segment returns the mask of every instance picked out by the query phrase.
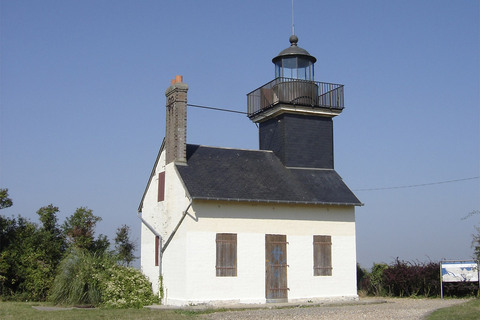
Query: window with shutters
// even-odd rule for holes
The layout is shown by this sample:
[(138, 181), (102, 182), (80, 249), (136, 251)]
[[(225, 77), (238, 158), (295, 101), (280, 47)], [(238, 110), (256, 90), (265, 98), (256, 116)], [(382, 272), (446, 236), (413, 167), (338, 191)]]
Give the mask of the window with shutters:
[(155, 236), (155, 266), (159, 266), (159, 248), (160, 250), (159, 236)]
[(237, 234), (225, 233), (216, 233), (216, 277), (228, 277), (237, 276)]
[(314, 266), (313, 264), (314, 272), (314, 276), (332, 276), (332, 256), (331, 249), (332, 247), (331, 236), (323, 235), (313, 235), (313, 258)]
[(157, 201), (159, 202), (164, 201), (165, 187), (165, 172), (161, 172), (159, 173), (158, 182), (158, 197)]

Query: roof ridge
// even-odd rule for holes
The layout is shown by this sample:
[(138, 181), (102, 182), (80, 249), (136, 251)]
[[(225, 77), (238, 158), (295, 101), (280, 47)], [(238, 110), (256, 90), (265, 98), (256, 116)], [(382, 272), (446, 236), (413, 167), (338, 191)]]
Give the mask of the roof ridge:
[(273, 153), (273, 151), (271, 150), (250, 149), (239, 148), (227, 147), (209, 146), (205, 145), (193, 144), (186, 144), (188, 145), (214, 149), (232, 150), (247, 151), (256, 152), (260, 152)]
[(292, 170), (308, 170), (325, 171), (335, 171), (335, 169), (331, 168), (319, 168), (303, 167), (286, 167), (287, 169)]

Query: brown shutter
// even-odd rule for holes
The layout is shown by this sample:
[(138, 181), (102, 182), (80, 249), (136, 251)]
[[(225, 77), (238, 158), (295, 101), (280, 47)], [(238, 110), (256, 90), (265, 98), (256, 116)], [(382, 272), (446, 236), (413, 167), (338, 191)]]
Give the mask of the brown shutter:
[(155, 236), (155, 266), (158, 266), (159, 264), (159, 236)]
[(319, 235), (313, 235), (313, 245), (314, 253), (313, 251), (314, 261), (314, 276), (332, 276), (332, 263), (331, 248), (332, 244), (331, 240), (331, 236)]
[(165, 187), (165, 172), (161, 172), (159, 173), (158, 182), (158, 202), (164, 201)]
[(216, 236), (216, 276), (237, 276), (237, 234), (222, 233), (218, 233)]

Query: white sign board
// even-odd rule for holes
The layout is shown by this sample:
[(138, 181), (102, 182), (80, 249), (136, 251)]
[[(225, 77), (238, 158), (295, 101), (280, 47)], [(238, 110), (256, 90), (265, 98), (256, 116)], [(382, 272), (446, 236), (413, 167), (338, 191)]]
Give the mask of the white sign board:
[(458, 261), (454, 262), (441, 262), (441, 270), (442, 282), (479, 282), (479, 277), (478, 264), (474, 261)]

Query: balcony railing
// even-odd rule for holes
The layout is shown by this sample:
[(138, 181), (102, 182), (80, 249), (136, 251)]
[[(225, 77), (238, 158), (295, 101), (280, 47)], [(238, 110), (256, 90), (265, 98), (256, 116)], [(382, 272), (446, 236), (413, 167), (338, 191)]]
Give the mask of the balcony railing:
[(303, 106), (317, 107), (341, 110), (344, 108), (344, 86), (340, 84), (335, 84), (279, 77), (257, 89), (247, 94), (248, 117), (252, 117), (261, 112), (278, 104), (282, 103)]

